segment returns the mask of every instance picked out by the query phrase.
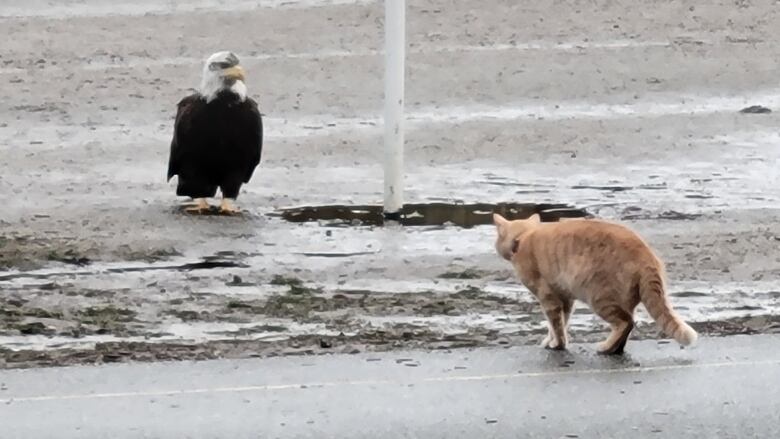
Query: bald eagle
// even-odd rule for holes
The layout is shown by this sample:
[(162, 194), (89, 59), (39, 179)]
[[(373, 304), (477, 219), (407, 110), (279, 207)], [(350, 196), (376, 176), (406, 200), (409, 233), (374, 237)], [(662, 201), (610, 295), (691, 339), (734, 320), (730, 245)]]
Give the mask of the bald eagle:
[(234, 214), (239, 212), (234, 204), (242, 184), (249, 182), (261, 158), (263, 130), (261, 116), (256, 102), (247, 96), (247, 88), (245, 84), (245, 74), (235, 54), (226, 51), (213, 54), (207, 60), (203, 68), (202, 80), (198, 92), (182, 99), (178, 105), (170, 151), (167, 180), (178, 174), (177, 196), (189, 196), (195, 200), (195, 205), (185, 210), (195, 213), (207, 211), (211, 208), (205, 198), (214, 197), (218, 187), (222, 194), (221, 213)]

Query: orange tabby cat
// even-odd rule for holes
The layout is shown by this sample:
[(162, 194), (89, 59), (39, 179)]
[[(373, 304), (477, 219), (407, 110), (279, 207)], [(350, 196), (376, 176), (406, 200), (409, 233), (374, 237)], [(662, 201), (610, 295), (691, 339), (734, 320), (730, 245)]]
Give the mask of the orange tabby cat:
[(499, 255), (512, 262), (522, 282), (537, 298), (548, 320), (548, 335), (541, 344), (549, 349), (565, 349), (567, 342), (567, 327), (575, 298), (584, 301), (598, 315), (610, 324), (612, 330), (608, 338), (598, 346), (598, 352), (604, 354), (618, 354), (622, 352), (634, 324), (633, 311), (641, 301), (662, 331), (683, 345), (690, 345), (696, 341), (698, 334), (673, 311), (665, 296), (663, 264), (646, 243), (635, 233), (624, 226), (596, 220), (580, 220), (549, 223), (541, 223), (538, 214), (524, 220), (509, 221), (498, 214), (493, 215), (498, 234), (495, 246)]

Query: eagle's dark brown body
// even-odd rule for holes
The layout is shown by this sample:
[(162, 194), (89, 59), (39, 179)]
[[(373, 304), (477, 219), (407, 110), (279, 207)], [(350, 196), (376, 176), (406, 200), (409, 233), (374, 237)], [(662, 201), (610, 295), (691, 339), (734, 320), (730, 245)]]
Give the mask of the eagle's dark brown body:
[(261, 116), (256, 102), (249, 98), (241, 101), (237, 94), (225, 89), (208, 103), (204, 97), (199, 94), (190, 95), (179, 102), (171, 145), (168, 172), (168, 180), (178, 174), (177, 195), (198, 198), (214, 197), (218, 187), (225, 198), (236, 199), (241, 186), (249, 181), (261, 158), (263, 133)]

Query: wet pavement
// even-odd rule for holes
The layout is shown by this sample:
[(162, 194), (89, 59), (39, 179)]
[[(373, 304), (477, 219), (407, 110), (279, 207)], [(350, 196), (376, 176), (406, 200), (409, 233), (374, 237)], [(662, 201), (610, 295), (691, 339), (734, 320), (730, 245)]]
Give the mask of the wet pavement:
[[(405, 228), (286, 222), (279, 214), (283, 208), (318, 205), (374, 205), (382, 200), (381, 147), (382, 2), (353, 0), (263, 1), (111, 2), (96, 0), (54, 6), (35, 0), (0, 9), (0, 26), (10, 34), (0, 65), (0, 368), (138, 360), (181, 359), (534, 344), (543, 330), (540, 311), (493, 249), (490, 225), (464, 229), (450, 225)], [(780, 124), (776, 63), (780, 49), (774, 42), (780, 14), (769, 5), (721, 1), (694, 8), (654, 1), (643, 10), (619, 4), (535, 7), (513, 2), (409, 1), (406, 175), (407, 200), (412, 203), (561, 203), (630, 225), (645, 236), (667, 263), (672, 302), (705, 336), (779, 332), (780, 288), (778, 277)], [(243, 217), (184, 216), (165, 173), (175, 103), (198, 84), (201, 58), (223, 48), (239, 53), (248, 72), (248, 87), (266, 115), (267, 138), (262, 165), (239, 199)], [(592, 341), (603, 336), (604, 324), (581, 308), (572, 321), (575, 340)], [(656, 332), (642, 313), (637, 338), (656, 338)], [(755, 104), (772, 112), (740, 113)]]
[(737, 336), (724, 338), (704, 338), (696, 348), (683, 350), (672, 344), (660, 344), (655, 341), (629, 342), (626, 357), (608, 358), (595, 355), (593, 345), (574, 345), (570, 352), (551, 352), (538, 347), (484, 348), (436, 352), (400, 351), (390, 353), (218, 361), (86, 366), (80, 368), (0, 371), (0, 423), (6, 438), (81, 437), (178, 437), (201, 438), (309, 437), (378, 438), (420, 437), (435, 438), (470, 437), (551, 437), (555, 438), (660, 437), (712, 438), (775, 437), (780, 433), (780, 357), (778, 336)]

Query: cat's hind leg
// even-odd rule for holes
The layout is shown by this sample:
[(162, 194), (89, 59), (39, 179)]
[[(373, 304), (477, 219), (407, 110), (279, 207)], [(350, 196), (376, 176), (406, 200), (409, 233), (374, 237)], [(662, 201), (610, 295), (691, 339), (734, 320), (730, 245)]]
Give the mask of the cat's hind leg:
[(611, 325), (611, 332), (606, 340), (598, 345), (598, 353), (606, 355), (618, 354), (622, 354), (630, 334), (634, 326), (633, 316), (616, 302), (600, 303), (597, 301), (593, 306), (593, 311)]

